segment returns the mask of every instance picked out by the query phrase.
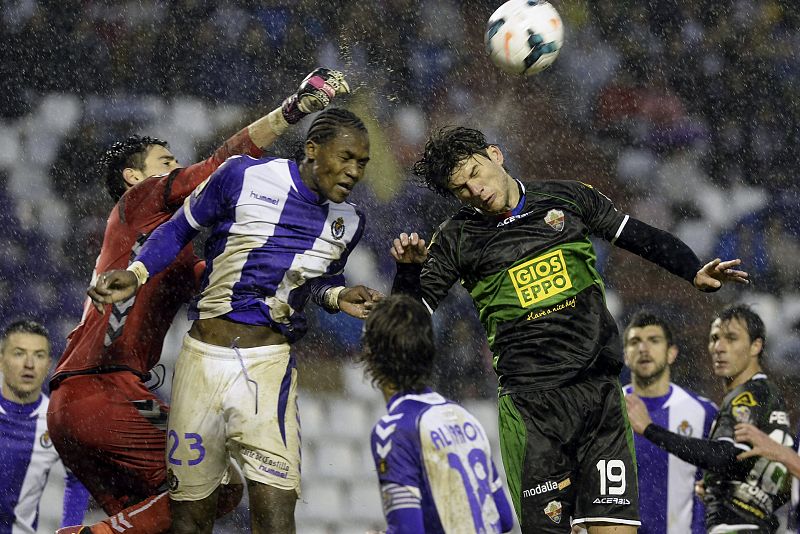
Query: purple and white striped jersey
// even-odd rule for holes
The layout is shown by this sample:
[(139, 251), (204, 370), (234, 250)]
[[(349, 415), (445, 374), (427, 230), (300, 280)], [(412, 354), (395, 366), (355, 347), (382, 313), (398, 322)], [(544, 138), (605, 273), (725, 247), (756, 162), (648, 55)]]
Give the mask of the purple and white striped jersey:
[(384, 510), (389, 526), (388, 533), (405, 532), (436, 534), (448, 532), (491, 534), (509, 531), (512, 524), (511, 509), (503, 490), (503, 485), (491, 456), (490, 444), (484, 429), (475, 417), (457, 403), (448, 400), (428, 388), (419, 394), (399, 393), (388, 401), (388, 414), (380, 419), (372, 430), (371, 447), (381, 486)]
[[(642, 436), (634, 435), (638, 469), (641, 524), (639, 534), (705, 534), (703, 502), (694, 495), (694, 482), (702, 477), (700, 469), (668, 453)], [(668, 395), (660, 397), (641, 397), (654, 423), (675, 433), (686, 437), (707, 438), (713, 421), (718, 410), (712, 401), (671, 383)], [(628, 385), (623, 389), (627, 395), (633, 392), (632, 385)]]
[[(26, 404), (18, 404), (0, 396), (0, 466), (3, 478), (0, 484), (0, 534), (35, 534), (37, 527), (40, 501), (51, 469), (60, 459), (47, 432), (46, 416), (49, 399), (42, 394), (37, 402)], [(62, 525), (81, 524), (88, 503), (89, 493), (69, 471), (66, 480)], [(44, 503), (51, 506), (55, 503)]]
[(235, 156), (230, 158), (196, 189), (172, 219), (154, 231), (137, 258), (144, 263), (151, 275), (166, 267), (174, 256), (204, 227), (212, 230), (205, 247), (206, 266), (200, 292), (190, 307), (189, 319), (223, 317), (245, 324), (270, 326), (277, 329), (291, 341), (299, 340), (307, 326), (301, 310), (310, 296), (306, 282), (323, 280), (325, 285), (344, 285), (342, 273), (346, 260), (363, 233), (364, 215), (347, 202), (339, 204), (322, 199), (302, 182), (296, 162), (287, 159), (271, 158), (258, 159), (248, 156)]

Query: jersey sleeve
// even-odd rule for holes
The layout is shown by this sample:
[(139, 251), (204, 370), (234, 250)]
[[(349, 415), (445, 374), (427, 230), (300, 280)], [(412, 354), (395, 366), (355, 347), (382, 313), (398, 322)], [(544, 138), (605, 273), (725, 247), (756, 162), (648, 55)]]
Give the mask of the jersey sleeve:
[(401, 418), (391, 419), (398, 416), (385, 416), (374, 426), (371, 437), (371, 450), (381, 484), (392, 483), (419, 489), (422, 485), (422, 472), (419, 454), (419, 438), (415, 435), (414, 428), (408, 428), (409, 422)]
[(202, 161), (178, 170), (163, 178), (165, 182), (163, 186), (163, 203), (169, 209), (176, 209), (192, 192), (195, 188), (203, 182), (225, 162), (230, 156), (246, 154), (257, 158), (263, 156), (263, 151), (252, 142), (246, 127), (227, 140), (208, 158)]
[(229, 160), (204, 182), (198, 186), (186, 200), (182, 209), (176, 212), (172, 219), (155, 229), (145, 242), (136, 259), (144, 264), (151, 276), (163, 271), (177, 256), (180, 252), (202, 228), (210, 226), (223, 217), (236, 203), (236, 166)]
[(428, 250), (428, 256), (422, 267), (420, 278), (420, 295), (424, 303), (431, 312), (435, 310), (440, 302), (445, 298), (450, 288), (461, 276), (458, 258), (458, 240), (459, 236), (458, 225), (455, 221), (446, 221), (432, 237)]
[(592, 186), (582, 182), (572, 182), (573, 195), (579, 206), (583, 220), (589, 229), (591, 233), (613, 243), (619, 235), (629, 217), (618, 211), (611, 200)]

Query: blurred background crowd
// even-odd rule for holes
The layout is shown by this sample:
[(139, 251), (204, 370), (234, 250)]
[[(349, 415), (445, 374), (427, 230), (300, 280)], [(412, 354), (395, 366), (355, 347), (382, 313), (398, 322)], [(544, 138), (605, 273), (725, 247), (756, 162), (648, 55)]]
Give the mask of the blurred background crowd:
[[(630, 254), (599, 243), (599, 263), (607, 283), (608, 304), (621, 326), (640, 307), (658, 310), (674, 322), (682, 355), (674, 369), (675, 380), (719, 401), (722, 391), (711, 370), (705, 344), (713, 311), (731, 300), (752, 303), (768, 325), (767, 364), (798, 412), (800, 366), (793, 358), (800, 348), (800, 186), (794, 175), (800, 149), (800, 4), (792, 0), (551, 0), (565, 21), (565, 46), (552, 69), (530, 79), (508, 77), (490, 64), (482, 46), (486, 19), (500, 3), (472, 0), (298, 0), (291, 2), (268, 0), (3, 0), (0, 22), (0, 252), (0, 319), (25, 315), (44, 321), (55, 335), (55, 355), (64, 347), (64, 337), (80, 318), (82, 303), (112, 204), (93, 165), (103, 147), (133, 132), (166, 138), (182, 163), (196, 162), (245, 124), (275, 107), (316, 65), (342, 69), (354, 90), (346, 105), (367, 120), (374, 156), (353, 199), (368, 214), (367, 232), (349, 266), (349, 280), (389, 292), (395, 268), (387, 252), (391, 237), (414, 229), (427, 238), (456, 204), (410, 182), (409, 171), (431, 129), (454, 123), (479, 128), (503, 149), (509, 171), (518, 179), (578, 179), (595, 185), (627, 213), (682, 237), (702, 259), (742, 257), (753, 284), (707, 296)], [(496, 392), (490, 354), (469, 298), (457, 287), (434, 317), (440, 337), (438, 388), (456, 399), (492, 398)], [(345, 386), (339, 364), (358, 349), (360, 322), (308, 309), (318, 327), (295, 347), (308, 384), (334, 391)], [(302, 126), (280, 140), (273, 151), (288, 156), (305, 131)]]

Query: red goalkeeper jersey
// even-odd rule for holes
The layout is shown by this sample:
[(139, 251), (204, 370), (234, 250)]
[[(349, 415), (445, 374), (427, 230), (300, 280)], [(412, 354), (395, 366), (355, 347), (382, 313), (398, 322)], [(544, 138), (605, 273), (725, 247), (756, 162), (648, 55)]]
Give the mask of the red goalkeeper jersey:
[[(143, 377), (159, 360), (165, 335), (179, 307), (193, 296), (202, 268), (190, 242), (165, 271), (154, 276), (130, 299), (108, 306), (104, 315), (99, 314), (87, 297), (81, 321), (68, 337), (68, 343), (51, 380), (51, 388), (55, 388), (62, 379), (73, 375), (128, 370)], [(96, 261), (94, 275), (111, 270), (127, 268), (150, 233), (161, 224), (167, 221), (196, 187), (207, 178), (230, 156), (245, 153), (259, 158), (263, 151), (254, 145), (245, 128), (228, 140), (208, 159), (165, 175), (148, 178), (127, 191), (114, 208), (108, 219), (101, 251)]]

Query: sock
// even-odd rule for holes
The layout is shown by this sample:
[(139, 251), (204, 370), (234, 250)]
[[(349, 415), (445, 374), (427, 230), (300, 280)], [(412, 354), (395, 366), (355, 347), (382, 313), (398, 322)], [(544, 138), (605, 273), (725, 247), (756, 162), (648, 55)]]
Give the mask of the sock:
[(171, 527), (171, 518), (168, 492), (164, 492), (158, 495), (150, 497), (138, 503), (123, 510), (117, 514), (91, 526), (91, 534), (165, 534), (169, 532)]

